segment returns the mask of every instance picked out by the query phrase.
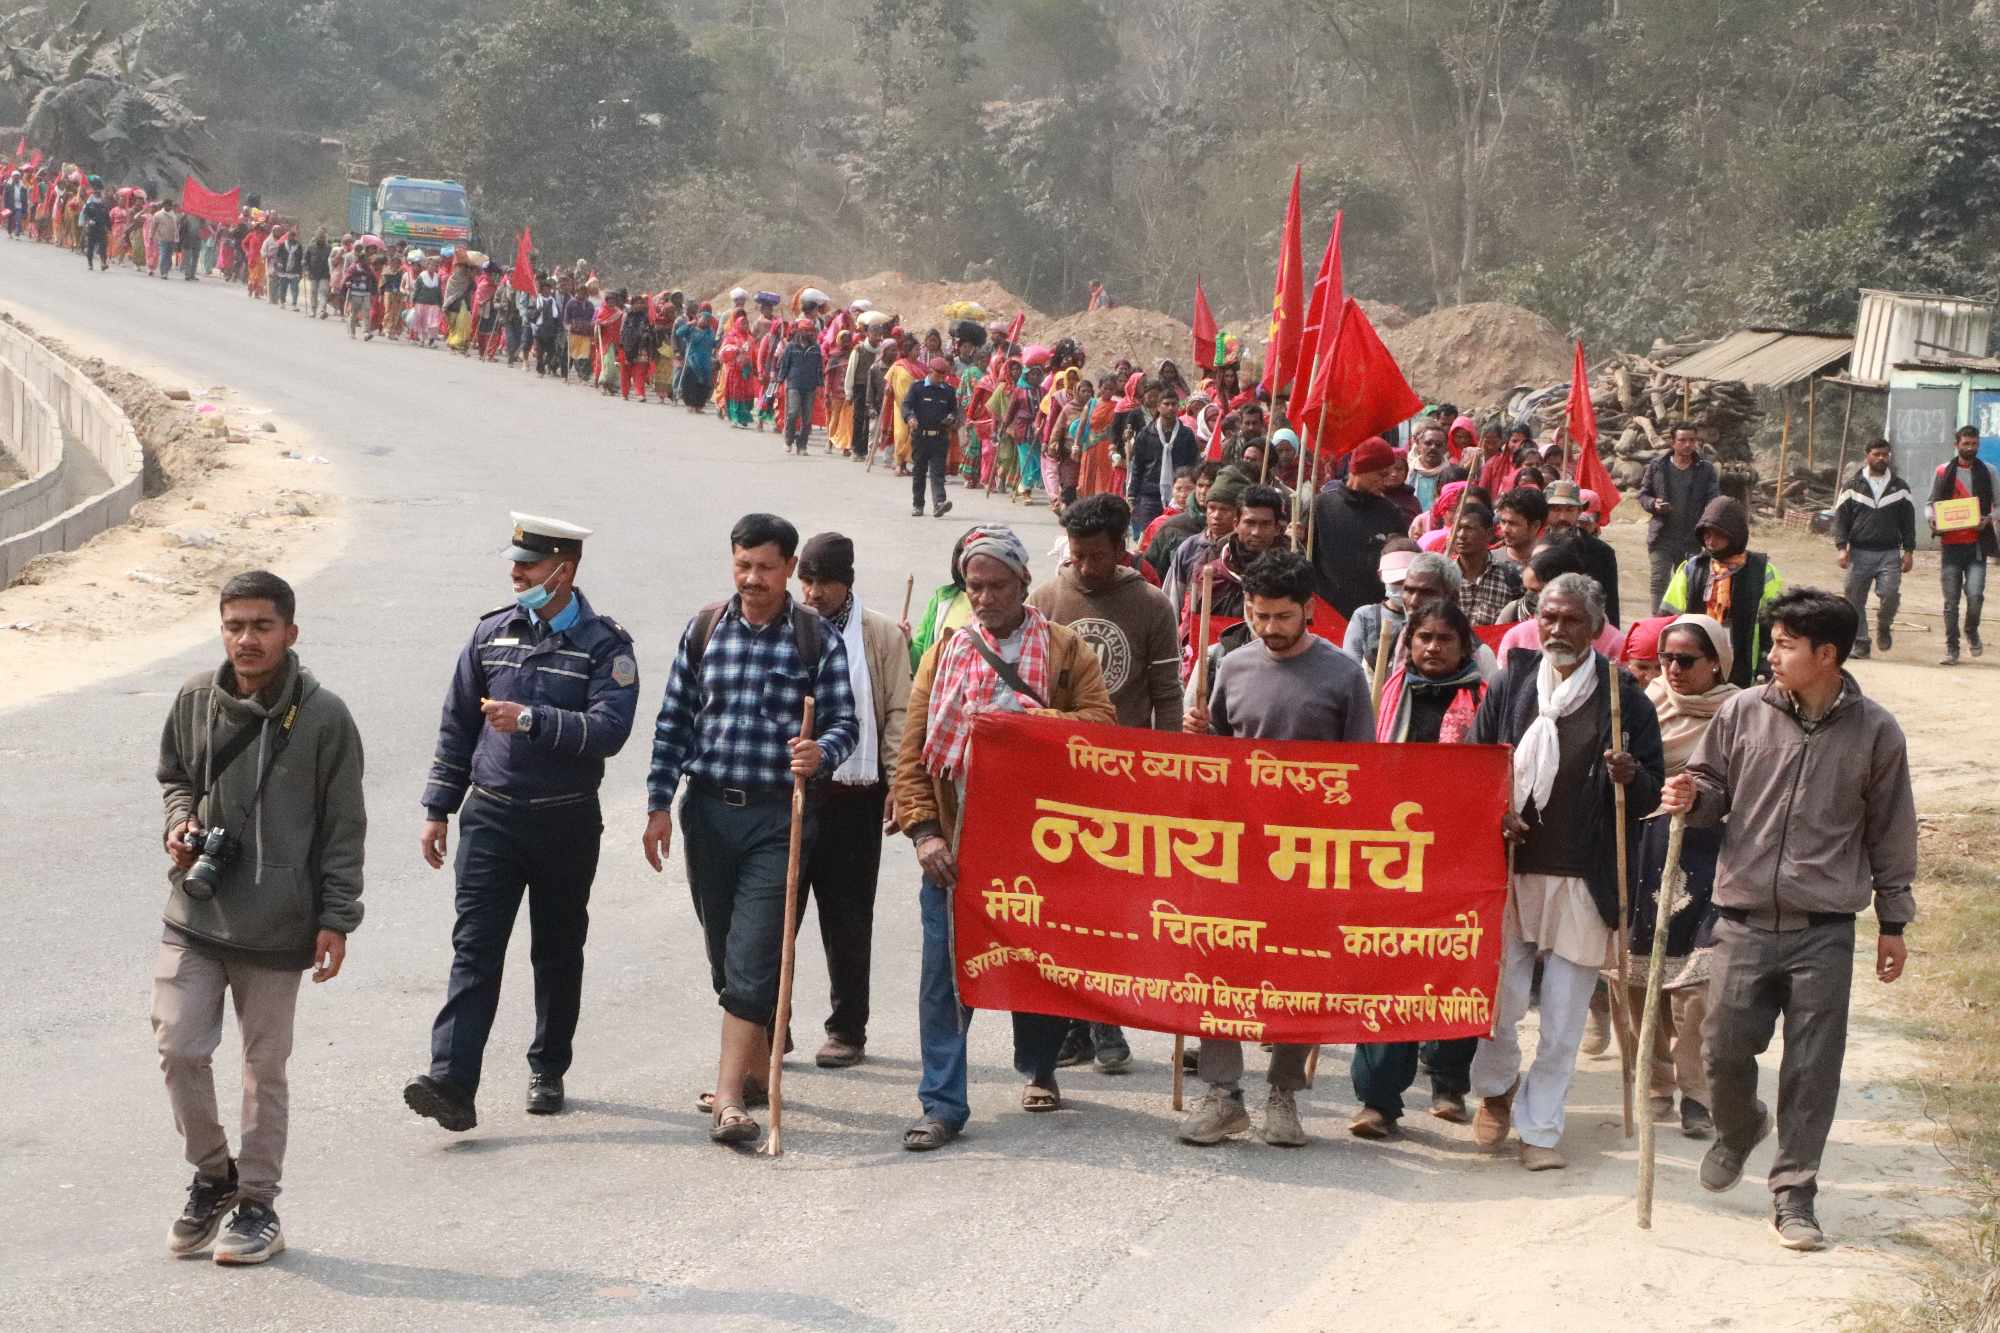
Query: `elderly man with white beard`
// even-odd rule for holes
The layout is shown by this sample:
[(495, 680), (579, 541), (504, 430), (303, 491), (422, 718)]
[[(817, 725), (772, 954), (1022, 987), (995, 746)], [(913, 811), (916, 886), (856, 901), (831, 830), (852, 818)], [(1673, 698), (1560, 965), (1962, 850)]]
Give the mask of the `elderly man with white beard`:
[[(1656, 808), (1664, 779), (1663, 750), (1655, 710), (1640, 686), (1591, 647), (1606, 622), (1603, 593), (1594, 581), (1578, 573), (1554, 577), (1539, 595), (1540, 651), (1515, 650), (1490, 688), (1473, 723), (1472, 742), (1513, 744), (1512, 802), (1502, 830), (1513, 848), (1494, 1036), (1481, 1041), (1471, 1067), (1472, 1092), (1482, 1100), (1474, 1121), (1474, 1139), (1486, 1149), (1501, 1147), (1511, 1128), (1519, 1132), (1521, 1164), (1530, 1171), (1561, 1169), (1565, 1103), (1598, 974), (1611, 961), (1617, 918), (1615, 785), (1623, 785), (1633, 820)], [(1543, 959), (1538, 1050), (1524, 1076), (1517, 1029), (1528, 1008), (1536, 959)], [(1610, 734), (1610, 689), (1621, 692), (1622, 738)]]

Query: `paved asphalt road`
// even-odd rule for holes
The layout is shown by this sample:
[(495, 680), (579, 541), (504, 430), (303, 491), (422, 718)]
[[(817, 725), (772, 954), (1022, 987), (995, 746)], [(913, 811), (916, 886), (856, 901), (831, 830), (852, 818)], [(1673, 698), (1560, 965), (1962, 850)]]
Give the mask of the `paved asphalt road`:
[[(1019, 519), (1038, 559), (1057, 535), (1049, 515), (974, 497), (945, 521), (910, 518), (902, 486), (842, 460), (783, 457), (778, 440), (399, 345), (351, 343), (334, 325), (248, 303), (236, 288), (88, 274), (69, 256), (27, 244), (0, 246), (0, 294), (201, 386), (217, 382), (311, 430), (334, 465), (312, 480), (347, 493), (348, 540), (339, 556), (300, 587), (301, 656), (350, 705), (366, 738), (371, 821), (365, 919), (341, 978), (301, 994), (283, 1214), (291, 1251), (261, 1273), (169, 1260), (162, 1242), (186, 1184), (146, 1020), (164, 872), (152, 759), (177, 682), (216, 659), (208, 648), (30, 707), (0, 708), (5, 1025), (0, 1025), (0, 1328), (514, 1328), (553, 1323), (623, 1328), (892, 1329), (1245, 1326), (1284, 1306), (1355, 1243), (1378, 1208), (1451, 1189), (1434, 1157), (1360, 1147), (1341, 1132), (1352, 1107), (1342, 1058), (1329, 1059), (1305, 1107), (1312, 1147), (1289, 1153), (1246, 1142), (1203, 1152), (1173, 1142), (1165, 1037), (1135, 1033), (1139, 1062), (1127, 1078), (1065, 1071), (1069, 1109), (1049, 1117), (1021, 1113), (1005, 1022), (986, 1015), (973, 1029), (974, 1118), (965, 1141), (929, 1157), (901, 1152), (898, 1135), (916, 1111), (917, 874), (905, 841), (893, 841), (881, 875), (870, 1061), (832, 1074), (795, 1059), (788, 1078), (787, 1155), (777, 1163), (712, 1146), (691, 1100), (712, 1078), (718, 1016), (680, 866), (656, 878), (638, 852), (650, 724), (681, 627), (698, 605), (726, 593), (726, 531), (743, 510), (778, 510), (808, 533), (836, 526), (858, 539), (863, 597), (892, 612), (912, 571), (920, 604), (968, 520)], [(426, 1067), (428, 1031), (448, 967), (452, 883), (419, 862), (417, 802), (452, 661), (478, 614), (507, 598), (501, 546), (511, 506), (593, 525), (581, 585), (636, 635), (642, 678), (641, 724), (604, 785), (606, 832), (568, 1115), (532, 1120), (519, 1110), (531, 1013), (525, 920), (516, 935), (475, 1132), (453, 1137), (404, 1110), (400, 1086)], [(826, 987), (811, 930), (801, 948), (796, 1025), (803, 1054), (816, 1046)], [(238, 1073), (233, 1023), (215, 1063), (228, 1122)]]

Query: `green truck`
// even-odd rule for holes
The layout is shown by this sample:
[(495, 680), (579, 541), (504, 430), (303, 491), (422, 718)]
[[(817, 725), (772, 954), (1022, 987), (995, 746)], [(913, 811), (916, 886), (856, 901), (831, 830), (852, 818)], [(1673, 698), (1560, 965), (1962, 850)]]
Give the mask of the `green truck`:
[(362, 181), (349, 181), (348, 227), (353, 231), (378, 235), (386, 242), (400, 242), (433, 250), (467, 247), (473, 243), (474, 229), (470, 206), (464, 187), (456, 181), (392, 175), (384, 177), (373, 187)]

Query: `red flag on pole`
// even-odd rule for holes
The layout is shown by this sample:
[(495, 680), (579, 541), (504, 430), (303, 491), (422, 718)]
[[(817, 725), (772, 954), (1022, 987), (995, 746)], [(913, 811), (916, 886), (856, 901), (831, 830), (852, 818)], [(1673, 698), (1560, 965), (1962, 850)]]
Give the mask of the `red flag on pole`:
[(24, 135), (19, 139), (14, 155), (18, 158), (25, 156), (27, 149), (27, 145)]
[(1322, 355), (1299, 412), (1317, 417), (1324, 406), (1324, 433), (1315, 446), (1334, 456), (1344, 455), (1366, 439), (1416, 414), (1423, 406), (1355, 299), (1344, 299), (1330, 354)]
[[(1304, 317), (1300, 354), (1290, 392), (1293, 401), (1302, 399), (1312, 383), (1321, 356), (1331, 354), (1344, 299), (1340, 246), (1343, 214), (1338, 210)], [(1306, 419), (1301, 409), (1295, 407), (1292, 416), (1303, 441), (1317, 423)]]
[(1600, 519), (1607, 519), (1621, 501), (1622, 495), (1602, 461), (1598, 449), (1598, 431), (1593, 400), (1590, 395), (1584, 347), (1580, 338), (1576, 344), (1574, 365), (1566, 412), (1569, 439), (1578, 451), (1573, 475), (1578, 485), (1597, 494)]
[(1004, 339), (1010, 344), (1018, 342), (1025, 324), (1025, 310), (1017, 313), (1009, 325)]
[(538, 295), (538, 291), (531, 256), (533, 248), (531, 230), (524, 226), (519, 238), (511, 276), (515, 291)]
[(1195, 281), (1194, 310), (1192, 324), (1193, 358), (1195, 364), (1200, 370), (1211, 371), (1215, 368), (1218, 327), (1209, 305), (1199, 275)]
[(187, 175), (184, 184), (181, 203), (182, 210), (199, 218), (222, 225), (234, 223), (240, 215), (240, 187), (220, 194), (207, 190), (193, 175)]
[(1295, 167), (1285, 219), (1274, 289), (1272, 320), (1260, 388), (1267, 390), (1275, 401), (1277, 395), (1294, 381), (1299, 356), (1303, 319), (1302, 244), (1300, 226), (1300, 168)]

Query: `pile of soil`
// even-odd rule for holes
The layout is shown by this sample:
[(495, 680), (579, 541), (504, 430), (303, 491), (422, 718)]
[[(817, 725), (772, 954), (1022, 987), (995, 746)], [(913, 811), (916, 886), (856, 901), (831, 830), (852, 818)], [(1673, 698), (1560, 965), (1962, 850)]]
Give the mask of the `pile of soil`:
[(1413, 389), (1427, 401), (1450, 401), (1466, 411), (1503, 404), (1510, 390), (1522, 384), (1540, 385), (1567, 378), (1572, 364), (1571, 346), (1550, 322), (1529, 310), (1502, 303), (1476, 303), (1444, 308), (1393, 329), (1377, 327)]
[(1036, 330), (1044, 328), (1047, 318), (995, 281), (985, 279), (954, 283), (918, 281), (892, 269), (850, 280), (844, 286), (850, 298), (865, 298), (873, 302), (874, 308), (898, 315), (904, 327), (920, 334), (931, 328), (946, 329), (950, 321), (943, 308), (956, 302), (971, 301), (985, 308), (989, 320), (1010, 322), (1016, 313), (1026, 312), (1026, 337), (1042, 340)]
[(1392, 303), (1356, 298), (1358, 303), (1378, 332), (1383, 333), (1404, 327), (1412, 322), (1415, 317), (1402, 307)]
[(1120, 306), (1075, 314), (1044, 325), (1031, 325), (1025, 335), (1038, 342), (1051, 343), (1066, 336), (1077, 340), (1088, 353), (1087, 371), (1104, 372), (1120, 355), (1130, 359), (1136, 368), (1151, 372), (1161, 359), (1173, 360), (1186, 376), (1193, 377), (1192, 336), (1190, 326), (1164, 313), (1136, 307)]
[(732, 273), (713, 270), (696, 275), (685, 282), (684, 289), (692, 299), (709, 301), (720, 315), (730, 307), (729, 292), (739, 285), (753, 296), (760, 291), (777, 292), (784, 300), (787, 311), (792, 294), (808, 286), (822, 290), (838, 303), (847, 300), (840, 285), (823, 276), (803, 273), (775, 272)]

